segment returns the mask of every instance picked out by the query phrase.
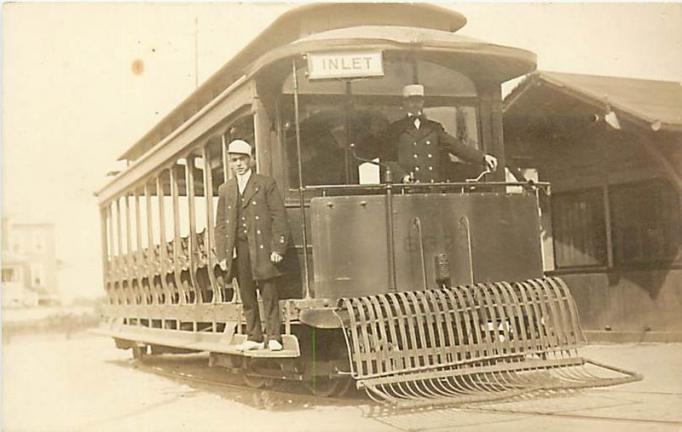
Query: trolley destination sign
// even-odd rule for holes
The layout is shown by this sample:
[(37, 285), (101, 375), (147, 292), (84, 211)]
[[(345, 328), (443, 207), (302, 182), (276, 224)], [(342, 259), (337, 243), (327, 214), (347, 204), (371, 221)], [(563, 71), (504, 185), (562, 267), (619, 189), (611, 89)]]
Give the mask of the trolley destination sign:
[(335, 51), (329, 52), (311, 53), (307, 54), (308, 64), (309, 79), (313, 80), (320, 79), (339, 79), (350, 78), (379, 77), (384, 76), (382, 51)]

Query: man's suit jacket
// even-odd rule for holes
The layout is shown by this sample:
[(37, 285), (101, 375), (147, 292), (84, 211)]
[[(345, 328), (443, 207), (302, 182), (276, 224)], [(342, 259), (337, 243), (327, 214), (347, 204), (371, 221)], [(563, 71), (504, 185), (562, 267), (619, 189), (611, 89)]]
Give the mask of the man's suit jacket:
[(246, 227), (252, 271), (252, 275), (255, 280), (263, 280), (272, 278), (282, 274), (281, 268), (270, 261), (271, 252), (276, 252), (284, 257), (289, 239), (289, 233), (285, 207), (274, 179), (252, 172), (242, 197), (239, 196), (236, 178), (232, 178), (220, 186), (215, 230), (216, 250), (216, 256), (219, 261), (226, 260), (227, 264), (227, 274), (232, 275), (233, 252), (237, 236), (237, 230)]
[(414, 125), (413, 119), (406, 117), (391, 124), (383, 134), (380, 140), (381, 151), (380, 156), (393, 171), (393, 180), (398, 181), (411, 172), (419, 182), (438, 182), (447, 180), (445, 167), (448, 161), (448, 152), (470, 163), (485, 164), (484, 153), (475, 148), (448, 134), (440, 123), (426, 119), (422, 117), (419, 130)]

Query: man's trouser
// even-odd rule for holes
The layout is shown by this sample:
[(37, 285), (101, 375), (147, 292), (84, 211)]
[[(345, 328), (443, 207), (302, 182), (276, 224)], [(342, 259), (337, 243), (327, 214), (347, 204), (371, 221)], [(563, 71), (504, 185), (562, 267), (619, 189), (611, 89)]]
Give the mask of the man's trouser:
[(248, 240), (238, 238), (236, 247), (237, 251), (236, 263), (237, 267), (237, 277), (243, 309), (245, 315), (248, 340), (259, 342), (263, 342), (263, 333), (257, 299), (256, 289), (260, 290), (265, 317), (265, 323), (268, 340), (276, 340), (281, 341), (281, 320), (275, 278), (265, 280), (253, 281), (249, 251)]

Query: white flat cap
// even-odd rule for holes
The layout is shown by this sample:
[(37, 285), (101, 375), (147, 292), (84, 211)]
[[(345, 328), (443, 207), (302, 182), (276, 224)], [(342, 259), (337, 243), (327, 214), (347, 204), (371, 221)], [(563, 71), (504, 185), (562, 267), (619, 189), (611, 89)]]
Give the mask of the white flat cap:
[(251, 146), (246, 141), (237, 139), (231, 142), (228, 147), (228, 154), (243, 154), (251, 156)]
[(404, 98), (411, 97), (424, 97), (424, 86), (419, 84), (411, 84), (413, 85), (408, 85), (404, 86), (402, 94)]

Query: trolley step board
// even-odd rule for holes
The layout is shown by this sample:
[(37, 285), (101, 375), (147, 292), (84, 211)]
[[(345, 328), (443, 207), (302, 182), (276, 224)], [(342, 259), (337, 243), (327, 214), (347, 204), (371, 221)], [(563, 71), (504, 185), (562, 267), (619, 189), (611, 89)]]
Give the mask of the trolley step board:
[(409, 407), (480, 402), (551, 391), (613, 385), (640, 380), (641, 375), (584, 359), (578, 355), (577, 348), (585, 342), (574, 301), (566, 285), (559, 278), (544, 278), (518, 282), (483, 283), (424, 291), (409, 291), (362, 297), (340, 299), (338, 315), (343, 323), (353, 376), (372, 399), (398, 407)]
[(91, 332), (129, 342), (130, 347), (136, 346), (157, 345), (163, 347), (170, 347), (198, 351), (236, 355), (245, 357), (264, 358), (300, 358), (300, 348), (298, 338), (294, 335), (284, 334), (282, 338), (283, 349), (279, 351), (272, 351), (264, 349), (245, 351), (240, 347), (247, 339), (247, 335), (234, 333), (237, 323), (232, 323), (226, 326), (224, 333), (182, 331), (126, 325), (119, 320), (113, 320), (107, 325), (103, 325)]

